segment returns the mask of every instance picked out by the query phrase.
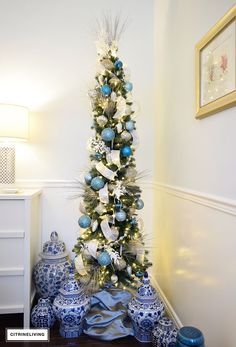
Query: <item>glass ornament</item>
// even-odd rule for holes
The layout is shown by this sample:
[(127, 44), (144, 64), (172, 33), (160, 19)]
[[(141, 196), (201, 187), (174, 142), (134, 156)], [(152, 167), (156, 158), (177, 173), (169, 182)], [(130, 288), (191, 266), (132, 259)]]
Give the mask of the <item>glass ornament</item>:
[(103, 179), (101, 177), (97, 176), (93, 178), (91, 182), (91, 185), (94, 190), (99, 190), (104, 187), (105, 183)]
[(97, 258), (98, 263), (102, 266), (106, 266), (110, 264), (111, 262), (111, 258), (108, 252), (106, 251), (104, 251), (100, 253)]
[(130, 131), (134, 130), (134, 122), (132, 121), (127, 121), (125, 124), (125, 126), (126, 130)]
[(91, 219), (90, 217), (86, 215), (83, 215), (79, 218), (78, 223), (81, 228), (85, 228), (85, 229), (89, 227), (90, 227), (91, 223)]
[(102, 130), (101, 135), (102, 139), (105, 141), (112, 141), (115, 137), (115, 133), (113, 129), (111, 128), (106, 128)]
[(138, 199), (135, 203), (136, 208), (137, 210), (141, 210), (144, 206), (144, 203), (142, 199)]
[(132, 136), (129, 132), (125, 130), (125, 132), (124, 130), (121, 134), (122, 141), (123, 139), (126, 143), (127, 142), (132, 138)]
[(84, 177), (84, 179), (86, 183), (86, 184), (90, 184), (93, 177), (91, 173), (87, 173)]
[(133, 88), (133, 86), (131, 82), (126, 82), (124, 86), (124, 88), (127, 92), (131, 92)]
[(120, 222), (122, 222), (126, 220), (126, 215), (125, 211), (121, 210), (115, 213), (115, 219)]
[(110, 86), (106, 84), (106, 85), (101, 86), (101, 93), (105, 96), (109, 96), (111, 94), (112, 90)]
[(104, 115), (100, 115), (102, 116), (99, 116), (96, 118), (98, 125), (102, 127), (106, 125), (108, 121), (107, 117), (104, 116)]
[(114, 66), (116, 70), (120, 70), (123, 66), (123, 65), (122, 61), (118, 60), (114, 63)]
[(132, 150), (129, 146), (125, 146), (121, 148), (121, 153), (123, 157), (128, 157), (132, 155)]

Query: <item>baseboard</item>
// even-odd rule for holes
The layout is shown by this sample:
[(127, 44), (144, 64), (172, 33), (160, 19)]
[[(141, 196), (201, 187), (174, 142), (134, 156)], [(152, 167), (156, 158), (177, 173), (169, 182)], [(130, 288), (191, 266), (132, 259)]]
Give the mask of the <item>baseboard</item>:
[(180, 329), (183, 325), (180, 319), (176, 313), (162, 290), (159, 285), (155, 278), (151, 275), (150, 274), (152, 284), (159, 294), (160, 298), (163, 302), (166, 310), (167, 315), (173, 320), (177, 328)]

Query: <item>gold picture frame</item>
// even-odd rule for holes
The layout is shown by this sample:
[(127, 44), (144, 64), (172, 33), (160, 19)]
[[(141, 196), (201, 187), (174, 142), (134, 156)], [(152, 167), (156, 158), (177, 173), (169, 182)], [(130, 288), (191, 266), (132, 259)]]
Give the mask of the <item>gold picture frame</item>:
[(205, 36), (196, 44), (195, 49), (196, 75), (196, 104), (197, 108), (196, 113), (196, 118), (202, 118), (211, 115), (236, 104), (236, 4), (227, 12)]

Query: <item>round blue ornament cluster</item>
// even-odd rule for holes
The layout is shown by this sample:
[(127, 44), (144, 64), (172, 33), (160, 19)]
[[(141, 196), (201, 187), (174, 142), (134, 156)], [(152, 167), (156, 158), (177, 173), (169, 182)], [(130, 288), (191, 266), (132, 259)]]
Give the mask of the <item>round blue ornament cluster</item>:
[(79, 218), (78, 223), (81, 228), (85, 228), (85, 229), (89, 227), (90, 227), (91, 223), (91, 219), (90, 217), (86, 215), (83, 215)]
[(97, 258), (98, 263), (102, 266), (106, 266), (110, 264), (111, 262), (111, 258), (108, 252), (106, 251), (104, 251), (100, 253)]
[(112, 141), (115, 137), (115, 133), (113, 129), (111, 128), (106, 128), (102, 130), (101, 135), (103, 140), (106, 141)]
[(104, 180), (101, 177), (97, 176), (93, 178), (91, 182), (91, 185), (94, 190), (99, 190), (103, 188), (105, 184)]
[(105, 96), (109, 96), (111, 94), (112, 90), (110, 86), (106, 84), (106, 85), (101, 86), (101, 93)]
[(132, 155), (132, 150), (129, 146), (125, 146), (121, 148), (121, 155), (124, 157), (128, 157)]

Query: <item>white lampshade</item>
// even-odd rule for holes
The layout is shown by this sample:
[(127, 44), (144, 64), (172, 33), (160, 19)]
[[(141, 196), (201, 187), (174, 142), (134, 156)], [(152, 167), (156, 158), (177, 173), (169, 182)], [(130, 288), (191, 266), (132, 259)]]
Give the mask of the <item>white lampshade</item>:
[(8, 140), (16, 142), (17, 141), (27, 141), (29, 136), (29, 113), (27, 108), (22, 106), (14, 105), (0, 104), (0, 141)]

